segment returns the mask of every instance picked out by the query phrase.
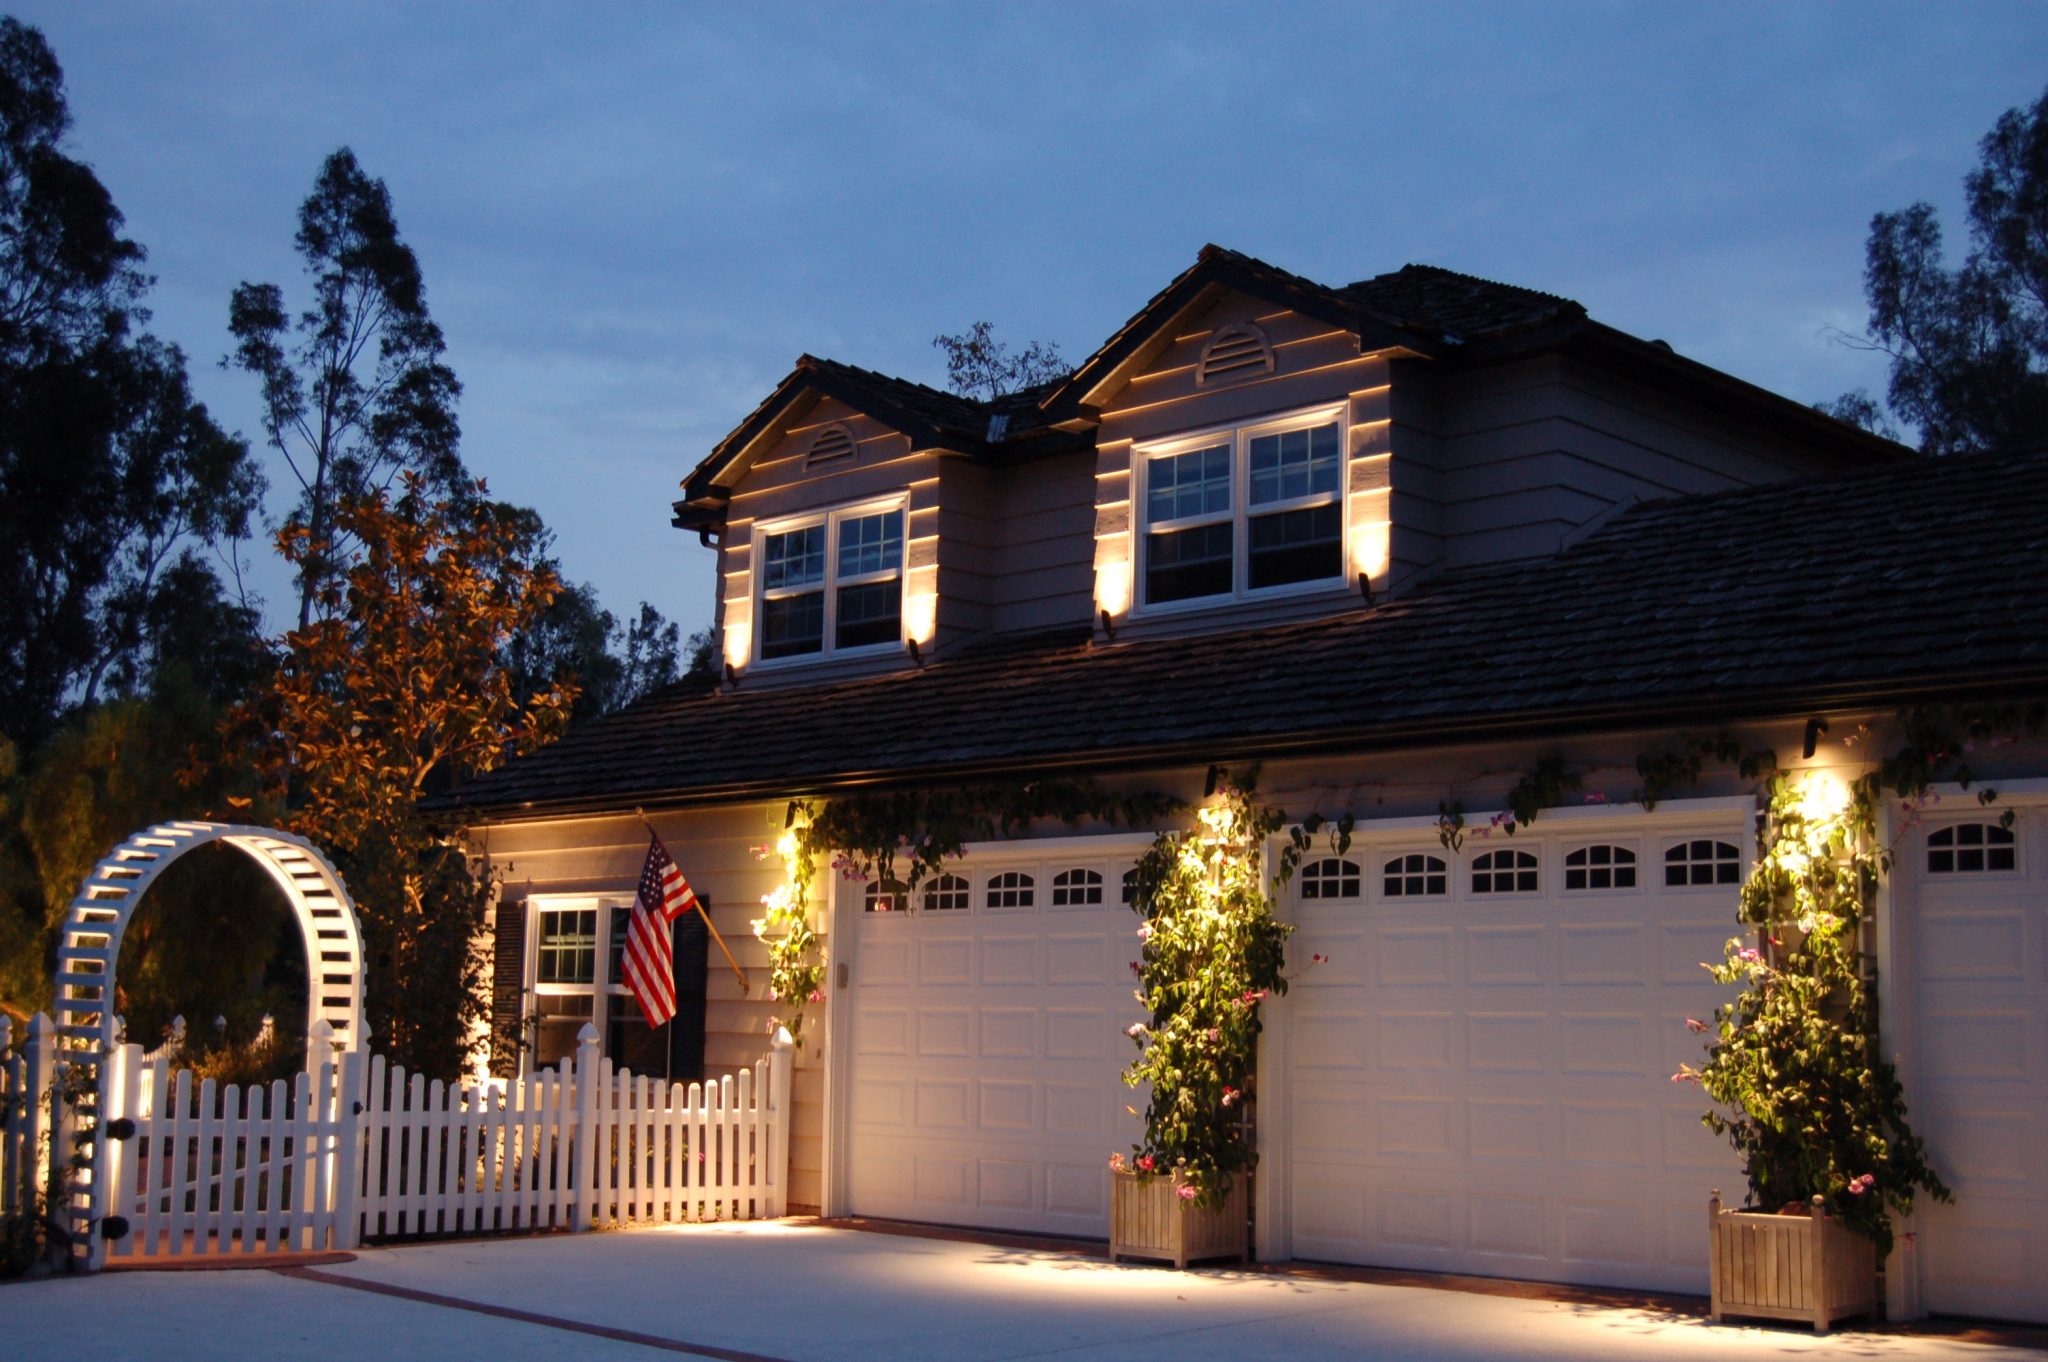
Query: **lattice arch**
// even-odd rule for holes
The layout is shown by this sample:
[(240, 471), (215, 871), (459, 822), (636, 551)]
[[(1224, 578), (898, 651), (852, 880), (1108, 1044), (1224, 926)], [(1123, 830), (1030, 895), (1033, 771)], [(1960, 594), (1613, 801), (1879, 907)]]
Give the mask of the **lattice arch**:
[(122, 937), (145, 892), (162, 871), (190, 850), (215, 843), (231, 846), (253, 858), (282, 889), (301, 928), (307, 959), (309, 1033), (320, 1020), (329, 1023), (337, 1050), (352, 1051), (363, 1047), (363, 949), (357, 913), (340, 874), (309, 841), (279, 830), (253, 826), (184, 821), (159, 824), (135, 834), (109, 852), (86, 877), (70, 907), (57, 954), (55, 1017), (66, 1061), (99, 1072), (100, 1062), (114, 1042), (113, 983)]

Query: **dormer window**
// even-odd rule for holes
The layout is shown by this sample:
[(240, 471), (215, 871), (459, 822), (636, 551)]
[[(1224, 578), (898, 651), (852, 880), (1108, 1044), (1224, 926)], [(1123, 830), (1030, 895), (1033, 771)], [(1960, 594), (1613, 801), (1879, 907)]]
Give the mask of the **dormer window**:
[(1251, 598), (1338, 584), (1344, 575), (1343, 424), (1340, 410), (1328, 409), (1201, 435), (1137, 450), (1143, 527), (1139, 539), (1142, 607)]
[(879, 650), (900, 645), (904, 539), (904, 507), (900, 499), (889, 503), (870, 503), (765, 525), (756, 532), (756, 561), (760, 564), (759, 615), (759, 657), (764, 661)]

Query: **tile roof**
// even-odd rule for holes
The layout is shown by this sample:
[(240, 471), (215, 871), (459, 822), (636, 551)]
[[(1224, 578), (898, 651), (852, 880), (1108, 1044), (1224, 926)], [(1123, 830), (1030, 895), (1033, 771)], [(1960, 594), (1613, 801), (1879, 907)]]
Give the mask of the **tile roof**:
[(1264, 751), (1437, 741), (1489, 732), (1589, 731), (1603, 722), (1708, 722), (1717, 716), (1801, 713), (1820, 704), (1935, 697), (1981, 682), (2048, 697), (2048, 599), (2032, 578), (2048, 560), (2048, 452), (1910, 462), (1819, 481), (1644, 503), (1555, 557), (1450, 574), (1380, 606), (1313, 622), (1102, 647), (1075, 630), (991, 640), (921, 670), (807, 686), (669, 691), (580, 729), (553, 746), (473, 782), (458, 801), (482, 812), (631, 806), (635, 803), (810, 790), (849, 780), (969, 773), (1051, 762), (1099, 765), (1234, 758)]

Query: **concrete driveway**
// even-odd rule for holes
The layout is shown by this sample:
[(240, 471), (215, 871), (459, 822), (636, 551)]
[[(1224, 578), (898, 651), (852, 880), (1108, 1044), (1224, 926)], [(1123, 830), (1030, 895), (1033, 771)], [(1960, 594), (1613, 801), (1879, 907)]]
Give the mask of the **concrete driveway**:
[(1844, 1331), (1822, 1340), (1795, 1329), (1710, 1325), (1690, 1314), (1216, 1269), (1181, 1273), (1056, 1252), (872, 1233), (795, 1221), (369, 1249), (352, 1262), (298, 1271), (124, 1273), (0, 1285), (0, 1356), (15, 1362), (122, 1356), (161, 1362), (228, 1357), (360, 1362), (479, 1357), (501, 1362), (698, 1356), (737, 1362), (996, 1362), (1000, 1359), (1157, 1362), (1475, 1359), (1708, 1359), (1802, 1355), (1867, 1359), (2043, 1359), (2044, 1353), (2011, 1345)]

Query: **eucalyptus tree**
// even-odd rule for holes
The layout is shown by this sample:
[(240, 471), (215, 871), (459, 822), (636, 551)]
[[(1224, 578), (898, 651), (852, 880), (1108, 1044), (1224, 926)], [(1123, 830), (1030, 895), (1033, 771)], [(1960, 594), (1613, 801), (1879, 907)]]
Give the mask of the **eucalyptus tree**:
[(296, 248), (312, 291), (309, 303), (294, 317), (278, 284), (243, 282), (231, 295), (228, 321), (237, 346), (221, 363), (259, 378), (264, 436), (285, 461), (301, 490), (285, 529), (304, 544), (297, 555), (300, 629), (307, 628), (358, 549), (335, 515), (342, 500), (389, 487), (400, 472), (414, 473), (429, 490), (461, 495), (469, 482), (458, 452), (460, 430), (455, 411), (461, 384), (443, 360), (445, 342), (427, 307), (423, 277), (416, 255), (401, 237), (387, 186), (362, 170), (353, 152), (345, 146), (328, 156), (299, 212)]

